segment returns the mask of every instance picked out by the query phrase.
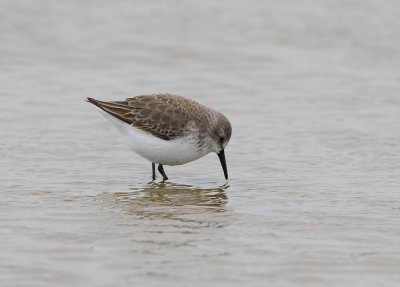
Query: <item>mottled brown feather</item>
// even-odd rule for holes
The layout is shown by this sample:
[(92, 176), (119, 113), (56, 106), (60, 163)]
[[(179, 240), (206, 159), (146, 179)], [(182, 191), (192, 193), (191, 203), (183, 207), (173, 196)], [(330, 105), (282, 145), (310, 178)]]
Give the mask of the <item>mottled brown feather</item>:
[(183, 97), (167, 94), (155, 94), (157, 95), (136, 96), (138, 97), (128, 98), (124, 101), (116, 101), (106, 102), (88, 98), (88, 101), (117, 118), (135, 127), (148, 132), (164, 140), (170, 140), (185, 134), (185, 128), (189, 121), (195, 121), (200, 124), (199, 129), (201, 129), (201, 123), (205, 123), (207, 115), (204, 113), (210, 109), (192, 100)]

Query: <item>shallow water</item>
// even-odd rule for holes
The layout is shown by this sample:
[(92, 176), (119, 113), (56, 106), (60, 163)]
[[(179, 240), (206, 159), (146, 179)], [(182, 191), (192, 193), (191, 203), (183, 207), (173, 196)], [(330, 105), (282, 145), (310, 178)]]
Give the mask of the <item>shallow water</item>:
[[(267, 286), (397, 286), (400, 279), (400, 150), (399, 107), (400, 29), (398, 1), (254, 1), (237, 2), (121, 1), (1, 1), (0, 6), (0, 136), (1, 176), (0, 219), (0, 281), (2, 286), (181, 286)], [(230, 181), (226, 187), (218, 157), (212, 154), (183, 166), (165, 167), (170, 180), (166, 183), (150, 183), (152, 165), (129, 151), (111, 125), (83, 99), (89, 96), (108, 100), (155, 92), (169, 92), (190, 97), (225, 113), (233, 124), (233, 136), (226, 150)]]

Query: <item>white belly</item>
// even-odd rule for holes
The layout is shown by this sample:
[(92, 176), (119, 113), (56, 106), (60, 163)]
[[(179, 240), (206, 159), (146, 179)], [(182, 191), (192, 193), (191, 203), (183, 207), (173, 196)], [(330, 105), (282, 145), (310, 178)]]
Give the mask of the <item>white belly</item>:
[(101, 110), (100, 110), (103, 115), (112, 122), (115, 127), (123, 134), (128, 145), (133, 151), (151, 162), (167, 165), (181, 165), (200, 158), (208, 153), (208, 151), (201, 150), (197, 150), (195, 146), (191, 144), (190, 137), (184, 137), (168, 141), (159, 138), (132, 126), (120, 120)]

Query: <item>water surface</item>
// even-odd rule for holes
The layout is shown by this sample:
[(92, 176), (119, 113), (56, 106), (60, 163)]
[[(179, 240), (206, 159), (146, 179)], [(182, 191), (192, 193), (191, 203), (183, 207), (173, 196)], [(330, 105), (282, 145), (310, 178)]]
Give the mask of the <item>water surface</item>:
[[(400, 80), (399, 1), (254, 1), (187, 2), (175, 1), (79, 1), (1, 1), (0, 6), (0, 137), (0, 233), (0, 279), (2, 286), (294, 286), (397, 286), (400, 279), (400, 202), (399, 187), (400, 165)], [(151, 165), (130, 151), (110, 124), (83, 99), (89, 96), (110, 101), (153, 92), (169, 92), (190, 97), (225, 113), (233, 124), (233, 136), (226, 150), (230, 181), (226, 187), (218, 157), (214, 154), (183, 166), (165, 167), (171, 181), (150, 183)]]

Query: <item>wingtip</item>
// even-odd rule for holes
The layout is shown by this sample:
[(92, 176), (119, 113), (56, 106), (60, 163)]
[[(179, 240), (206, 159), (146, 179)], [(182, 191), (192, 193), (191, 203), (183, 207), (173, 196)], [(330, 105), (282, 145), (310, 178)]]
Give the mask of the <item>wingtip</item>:
[(93, 98), (89, 97), (87, 97), (86, 101), (94, 105), (99, 107), (99, 104), (97, 100)]

